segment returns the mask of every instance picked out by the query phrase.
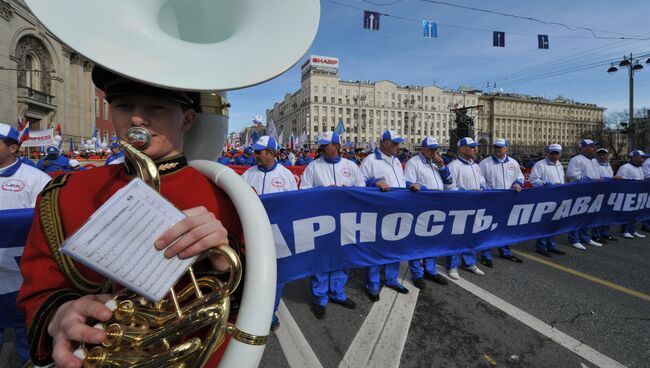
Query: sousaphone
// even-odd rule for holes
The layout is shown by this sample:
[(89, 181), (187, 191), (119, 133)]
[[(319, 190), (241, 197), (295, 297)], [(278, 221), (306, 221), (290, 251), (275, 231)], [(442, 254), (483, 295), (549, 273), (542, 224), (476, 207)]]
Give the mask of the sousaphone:
[[(26, 0), (27, 5), (44, 26), (69, 47), (107, 70), (150, 85), (177, 90), (201, 92), (202, 106), (196, 124), (185, 135), (185, 153), (191, 164), (225, 190), (233, 202), (241, 219), (246, 241), (246, 274), (241, 304), (235, 324), (219, 327), (232, 336), (220, 367), (256, 367), (261, 359), (272, 315), (276, 282), (276, 260), (271, 225), (260, 200), (244, 181), (230, 169), (214, 162), (222, 149), (228, 127), (226, 91), (259, 84), (275, 77), (287, 70), (300, 59), (312, 43), (318, 27), (320, 8), (318, 0), (68, 0)], [(161, 362), (156, 367), (182, 366), (172, 362)], [(143, 301), (135, 298), (136, 304)]]

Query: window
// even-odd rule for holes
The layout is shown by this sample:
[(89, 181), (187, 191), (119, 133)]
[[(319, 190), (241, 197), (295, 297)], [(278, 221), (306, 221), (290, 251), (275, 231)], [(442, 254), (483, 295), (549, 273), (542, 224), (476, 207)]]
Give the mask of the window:
[(105, 98), (103, 101), (103, 118), (104, 120), (108, 120), (108, 103)]
[(95, 117), (98, 118), (100, 117), (100, 112), (101, 112), (99, 104), (99, 99), (96, 95), (94, 99), (95, 113)]

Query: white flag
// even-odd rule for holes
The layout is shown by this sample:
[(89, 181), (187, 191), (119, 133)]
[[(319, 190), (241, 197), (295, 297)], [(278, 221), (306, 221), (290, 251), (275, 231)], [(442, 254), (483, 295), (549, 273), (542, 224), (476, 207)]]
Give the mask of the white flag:
[(277, 140), (280, 145), (283, 145), (284, 133), (284, 131), (281, 131)]
[(278, 138), (277, 132), (274, 123), (273, 119), (270, 119), (267, 126), (267, 135), (277, 140)]

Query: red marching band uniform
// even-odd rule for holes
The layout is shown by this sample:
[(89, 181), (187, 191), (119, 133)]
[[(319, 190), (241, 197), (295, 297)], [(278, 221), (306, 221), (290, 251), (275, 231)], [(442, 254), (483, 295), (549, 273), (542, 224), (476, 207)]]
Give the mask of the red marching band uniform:
[[(21, 270), (24, 281), (18, 296), (17, 304), (25, 312), (32, 361), (39, 366), (52, 363), (52, 339), (47, 332), (47, 327), (57, 308), (64, 303), (88, 294), (112, 293), (119, 289), (120, 285), (113, 285), (101, 275), (59, 253), (60, 243), (86, 222), (94, 212), (118, 190), (126, 185), (133, 177), (122, 163), (57, 177), (43, 190), (36, 204), (34, 219), (21, 261)], [(161, 194), (178, 208), (183, 210), (200, 206), (204, 206), (220, 220), (230, 236), (239, 241), (243, 240), (243, 233), (237, 212), (226, 194), (198, 171), (188, 166), (186, 158), (181, 155), (156, 162), (160, 172)], [(207, 366), (214, 367), (227, 344), (222, 344)]]

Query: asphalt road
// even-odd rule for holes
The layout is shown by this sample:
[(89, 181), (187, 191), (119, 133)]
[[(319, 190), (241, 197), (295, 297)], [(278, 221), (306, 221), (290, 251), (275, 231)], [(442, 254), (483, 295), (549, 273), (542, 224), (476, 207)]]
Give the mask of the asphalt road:
[[(565, 236), (558, 238), (567, 255), (545, 258), (535, 253), (533, 241), (512, 247), (526, 260), (521, 265), (495, 257), (495, 268), (485, 270), (486, 276), (479, 276), (460, 271), (463, 280), (513, 306), (581, 343), (577, 348), (558, 343), (493, 305), (493, 301), (474, 295), (457, 283), (441, 286), (427, 282), (427, 288), (419, 292), (407, 283), (413, 291), (408, 295), (397, 295), (393, 290), (383, 289), (381, 301), (375, 304), (369, 301), (363, 292), (364, 269), (351, 270), (347, 288), (348, 296), (359, 303), (357, 310), (347, 310), (333, 303), (328, 306), (326, 320), (317, 320), (312, 314), (308, 280), (298, 280), (286, 286), (283, 299), (287, 314), (295, 323), (294, 329), (283, 313), (281, 329), (272, 334), (260, 366), (277, 368), (288, 367), (351, 367), (362, 366), (385, 367), (592, 367), (598, 366), (574, 352), (586, 347), (627, 367), (650, 367), (650, 238), (612, 242), (600, 248), (588, 247), (586, 252), (567, 247)], [(9, 328), (0, 357), (0, 367), (20, 367), (19, 359), (13, 350), (13, 333)]]

